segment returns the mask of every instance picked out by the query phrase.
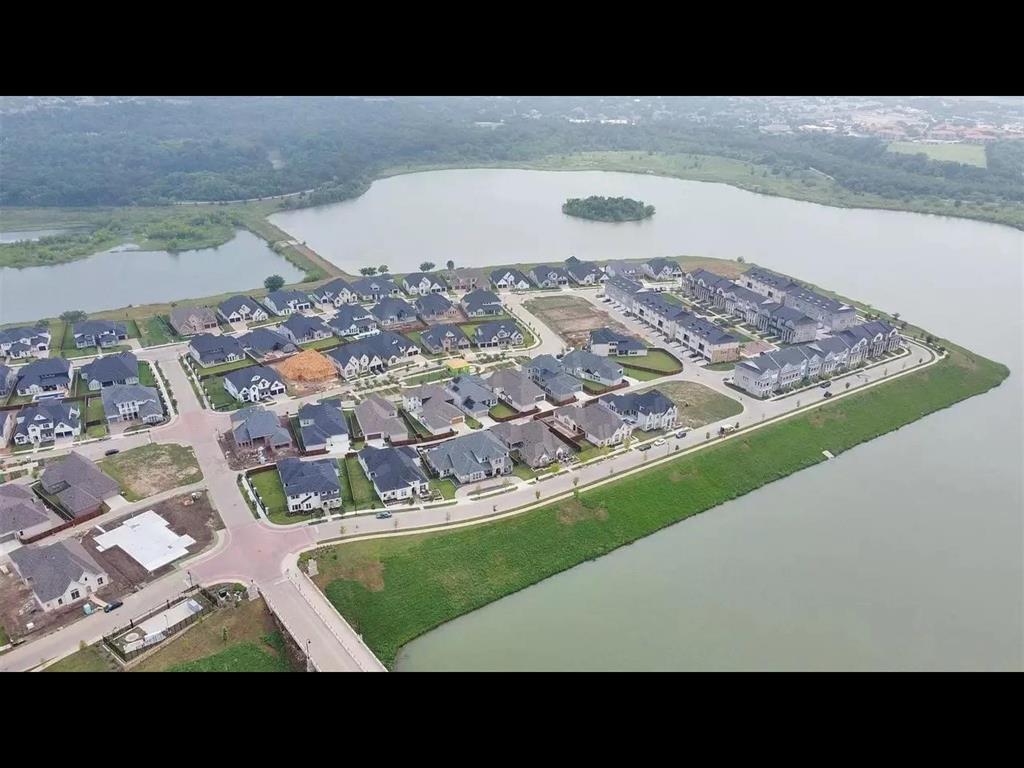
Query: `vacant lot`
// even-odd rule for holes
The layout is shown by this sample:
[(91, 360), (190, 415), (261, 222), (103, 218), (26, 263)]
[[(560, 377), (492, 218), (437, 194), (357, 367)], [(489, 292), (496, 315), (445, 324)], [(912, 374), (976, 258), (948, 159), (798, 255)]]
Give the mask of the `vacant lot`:
[(653, 369), (660, 372), (664, 375), (669, 375), (677, 373), (683, 369), (680, 362), (665, 350), (654, 348), (649, 350), (647, 356), (618, 356), (611, 358), (616, 362), (622, 365), (627, 376), (635, 376), (629, 370), (635, 370), (633, 366)]
[(598, 328), (607, 327), (626, 335), (632, 336), (628, 329), (610, 318), (607, 312), (600, 310), (588, 301), (577, 297), (565, 296), (547, 296), (529, 300), (524, 303), (525, 308), (537, 317), (565, 340), (569, 344), (578, 348), (583, 346), (588, 340), (590, 331)]
[(738, 414), (742, 411), (742, 406), (738, 401), (717, 392), (703, 385), (691, 382), (673, 382), (664, 383), (648, 389), (657, 389), (672, 400), (678, 406), (678, 424), (694, 428)]
[(91, 645), (68, 656), (56, 663), (45, 668), (43, 672), (104, 672), (121, 671), (118, 663), (103, 649), (98, 645)]
[(199, 482), (204, 477), (191, 448), (172, 444), (152, 444), (128, 450), (99, 462), (100, 468), (118, 482), (126, 499), (130, 501), (136, 501), (174, 488)]
[(903, 154), (924, 154), (931, 159), (938, 161), (956, 162), (981, 167), (987, 167), (987, 159), (985, 149), (983, 145), (956, 143), (958, 144), (928, 144), (909, 142), (893, 142), (888, 147), (888, 151)]

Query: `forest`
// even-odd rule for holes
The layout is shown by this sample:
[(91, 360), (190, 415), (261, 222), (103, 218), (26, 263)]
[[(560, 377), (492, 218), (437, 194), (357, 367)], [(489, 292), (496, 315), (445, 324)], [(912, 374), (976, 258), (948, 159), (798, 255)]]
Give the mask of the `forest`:
[(561, 206), (564, 214), (593, 220), (609, 222), (635, 221), (650, 217), (655, 213), (655, 207), (630, 198), (591, 196), (586, 198), (570, 198)]

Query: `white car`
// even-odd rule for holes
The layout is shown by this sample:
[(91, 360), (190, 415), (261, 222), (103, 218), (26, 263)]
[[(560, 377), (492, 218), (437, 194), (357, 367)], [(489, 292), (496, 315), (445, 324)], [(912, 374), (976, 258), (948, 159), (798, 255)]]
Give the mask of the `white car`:
[(659, 438), (654, 441), (653, 445), (656, 446), (660, 446), (665, 444), (666, 443), (665, 439), (661, 438)]

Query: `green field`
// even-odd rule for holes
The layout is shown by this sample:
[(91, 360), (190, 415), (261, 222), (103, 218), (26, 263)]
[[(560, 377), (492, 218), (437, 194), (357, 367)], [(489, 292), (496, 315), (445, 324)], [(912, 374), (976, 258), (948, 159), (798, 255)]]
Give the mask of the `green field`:
[(137, 321), (140, 332), (140, 340), (143, 346), (147, 347), (166, 344), (179, 341), (183, 338), (174, 333), (168, 324), (166, 316), (158, 316), (154, 315), (146, 318), (141, 318)]
[(188, 662), (181, 663), (167, 668), (165, 672), (291, 672), (291, 668), (284, 654), (284, 640), (279, 632), (274, 632), (261, 638), (261, 643), (239, 643), (212, 655)]
[[(287, 510), (287, 502), (279, 475), (275, 468), (250, 475), (249, 479), (251, 484), (259, 496), (268, 515), (277, 518), (284, 517)], [(285, 519), (283, 522), (292, 522), (294, 521)], [(279, 518), (274, 522), (282, 522)]]
[(192, 448), (174, 444), (158, 444), (154, 443), (127, 450), (99, 462), (100, 468), (118, 482), (127, 501), (136, 501), (174, 488), (197, 483), (204, 478)]
[(998, 385), (1008, 374), (1006, 367), (954, 347), (948, 358), (932, 367), (769, 425), (598, 488), (581, 490), (578, 500), (570, 499), (505, 520), (448, 532), (360, 541), (321, 548), (315, 553), (321, 573), (316, 579), (332, 602), (386, 665), (392, 666), (401, 646), (428, 630), (550, 576), (783, 477), (826, 460), (822, 450), (836, 454)]
[(678, 413), (677, 419), (679, 424), (691, 428), (702, 426), (741, 413), (743, 408), (740, 402), (717, 392), (703, 385), (692, 382), (680, 382), (675, 381), (662, 383), (644, 390), (657, 389), (677, 405)]
[(115, 671), (119, 668), (116, 662), (103, 650), (97, 645), (91, 645), (76, 652), (45, 668), (43, 672), (106, 672)]
[(935, 161), (955, 162), (980, 167), (987, 167), (987, 159), (984, 145), (959, 143), (953, 144), (930, 144), (910, 142), (893, 142), (887, 147), (888, 151), (903, 154), (923, 154)]
[(625, 367), (640, 366), (660, 371), (665, 375), (675, 374), (682, 370), (680, 363), (671, 355), (663, 349), (651, 348), (646, 356), (616, 356), (611, 359)]

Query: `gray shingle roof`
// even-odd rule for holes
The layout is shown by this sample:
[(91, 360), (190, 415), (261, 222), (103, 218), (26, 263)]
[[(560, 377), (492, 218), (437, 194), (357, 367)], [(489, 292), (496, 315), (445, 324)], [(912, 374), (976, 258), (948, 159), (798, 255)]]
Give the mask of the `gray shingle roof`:
[(780, 290), (787, 291), (800, 288), (800, 285), (790, 278), (760, 267), (753, 267), (744, 273), (742, 277), (752, 278), (758, 281), (774, 287)]
[(574, 350), (564, 356), (561, 362), (564, 371), (573, 375), (578, 371), (583, 371), (607, 380), (620, 380), (623, 375), (623, 367), (605, 357), (599, 356), (584, 350)]
[(277, 371), (267, 366), (256, 365), (228, 372), (224, 377), (225, 380), (230, 382), (238, 390), (249, 387), (258, 379), (264, 379), (271, 384), (277, 382), (283, 385), (283, 381)]
[(624, 422), (621, 416), (614, 412), (604, 404), (599, 401), (597, 403), (581, 407), (573, 405), (564, 406), (556, 410), (556, 415), (566, 414), (582, 429), (585, 434), (591, 435), (600, 440), (605, 440), (611, 438)]
[(118, 385), (106, 388), (101, 391), (101, 398), (105, 415), (109, 418), (119, 415), (118, 403), (135, 402), (139, 403), (139, 416), (142, 420), (155, 415), (163, 416), (163, 411), (160, 401), (159, 393), (156, 388), (139, 385)]
[(452, 324), (442, 324), (430, 328), (422, 332), (420, 338), (423, 343), (430, 348), (435, 350), (439, 350), (443, 348), (443, 343), (446, 338), (451, 338), (452, 343), (460, 343), (464, 340), (468, 345), (469, 339), (459, 326)]
[(268, 315), (272, 313), (255, 299), (251, 297), (242, 295), (234, 295), (218, 305), (218, 309), (223, 315), (228, 316), (237, 311), (244, 306), (248, 306), (252, 312), (258, 309), (263, 309)]
[(66, 458), (59, 462), (47, 465), (41, 476), (41, 485), (47, 493), (57, 496), (61, 503), (70, 514), (76, 517), (84, 511), (118, 494), (120, 490), (117, 482), (103, 472), (94, 464), (73, 450)]
[(492, 461), (497, 461), (508, 456), (508, 450), (499, 438), (489, 431), (482, 430), (448, 440), (426, 451), (425, 458), (439, 473), (451, 469), (456, 476), (462, 477), (484, 471), (490, 471)]
[(499, 423), (488, 430), (495, 434), (509, 450), (517, 451), (522, 460), (532, 467), (553, 460), (559, 455), (564, 455), (570, 452), (566, 444), (551, 432), (549, 428), (541, 421), (529, 421), (523, 424), (507, 423)]
[(583, 281), (587, 276), (592, 275), (599, 278), (603, 273), (601, 269), (595, 263), (582, 261), (571, 255), (565, 262), (566, 268), (570, 275), (579, 281)]
[(656, 389), (643, 392), (633, 392), (622, 394), (611, 394), (600, 397), (601, 401), (620, 414), (663, 414), (675, 407), (673, 401)]
[(535, 402), (538, 397), (543, 397), (543, 392), (529, 377), (525, 372), (507, 368), (493, 372), (487, 380), (488, 386), (493, 390), (502, 389), (514, 402), (523, 403)]
[(314, 293), (315, 296), (325, 298), (332, 301), (336, 296), (347, 291), (351, 292), (352, 286), (342, 278), (337, 278), (325, 284), (319, 288)]
[(67, 387), (70, 383), (71, 364), (63, 358), (57, 357), (53, 357), (36, 360), (20, 368), (17, 388), (21, 390), (33, 385), (46, 386), (55, 385)]
[(340, 406), (336, 404), (326, 403), (304, 404), (298, 410), (299, 427), (304, 445), (321, 445), (328, 439), (336, 436), (349, 434), (346, 418)]
[(351, 283), (352, 290), (361, 296), (380, 295), (387, 295), (398, 290), (398, 286), (389, 278), (384, 278), (376, 277), (357, 280)]
[(394, 491), (416, 484), (427, 483), (427, 478), (416, 464), (416, 452), (408, 447), (399, 447), (377, 448), (367, 445), (360, 452), (360, 456), (367, 467), (370, 478), (378, 489), (383, 492)]
[(126, 351), (117, 354), (103, 356), (86, 365), (82, 366), (80, 373), (83, 379), (87, 382), (97, 381), (102, 382), (123, 382), (130, 378), (137, 378), (139, 374), (139, 364), (135, 355)]
[(415, 346), (410, 340), (397, 333), (389, 331), (383, 331), (374, 335), (342, 345), (325, 353), (344, 366), (353, 358), (361, 358), (364, 354), (371, 358), (375, 355), (385, 361), (395, 357), (404, 357), (410, 348)]
[(269, 293), (266, 298), (278, 308), (283, 308), (288, 306), (289, 302), (293, 301), (299, 304), (306, 303), (310, 303), (310, 298), (308, 294), (298, 290), (280, 290)]
[(74, 404), (61, 400), (47, 400), (27, 405), (19, 411), (16, 418), (23, 420), (15, 425), (15, 435), (27, 435), (29, 425), (34, 423), (39, 424), (51, 423), (55, 425), (62, 422), (66, 424), (73, 429), (81, 427), (80, 411)]
[[(188, 345), (198, 354), (201, 361), (206, 365), (225, 362), (230, 354), (244, 358), (244, 351), (240, 340), (232, 336), (201, 333), (191, 338)], [(253, 330), (248, 336), (258, 332)]]
[(287, 430), (280, 426), (279, 420), (276, 414), (260, 406), (253, 406), (231, 413), (232, 432), (237, 443), (247, 443), (257, 439), (270, 438), (271, 445), (283, 445), (290, 444), (291, 440)]
[(332, 332), (321, 319), (298, 314), (291, 314), (281, 325), (291, 331), (297, 338), (301, 339), (312, 338), (316, 332), (330, 335)]
[(19, 548), (9, 555), (23, 577), (30, 585), (37, 598), (43, 603), (49, 602), (63, 595), (71, 584), (81, 580), (84, 575), (99, 575), (105, 572), (79, 542), (72, 539), (61, 542), (44, 546), (32, 546)]
[(498, 296), (491, 291), (478, 288), (468, 293), (462, 297), (461, 303), (468, 314), (473, 314), (484, 309), (492, 309), (500, 311), (501, 307), (501, 302)]
[(304, 461), (297, 458), (283, 458), (277, 461), (277, 467), (286, 496), (292, 497), (312, 493), (318, 493), (322, 495), (335, 496), (340, 493), (340, 484), (335, 459), (323, 459), (311, 461)]
[(364, 435), (380, 434), (386, 436), (407, 434), (407, 429), (404, 421), (397, 415), (398, 409), (396, 405), (377, 394), (371, 394), (356, 406), (355, 411), (360, 428)]
[(493, 392), (480, 377), (469, 375), (462, 375), (455, 377), (446, 384), (447, 391), (453, 395), (456, 405), (473, 410), (478, 410), (497, 401)]
[(444, 278), (440, 274), (432, 273), (415, 272), (407, 275), (403, 278), (404, 282), (411, 287), (417, 287), (424, 278), (432, 283), (436, 283), (447, 289), (448, 285)]
[(286, 353), (298, 351), (298, 347), (289, 339), (279, 332), (266, 328), (255, 328), (237, 339), (241, 347), (253, 350), (258, 355), (265, 355), (271, 352), (279, 352)]
[(27, 486), (16, 483), (7, 483), (0, 486), (0, 536), (30, 528), (50, 520), (46, 508), (41, 501)]
[(454, 421), (464, 418), (463, 412), (448, 402), (442, 397), (430, 397), (415, 416), (430, 429), (435, 432), (445, 428), (450, 428)]
[(177, 329), (181, 329), (187, 325), (191, 325), (194, 318), (198, 327), (202, 328), (210, 324), (216, 324), (217, 322), (215, 313), (211, 308), (203, 306), (204, 307), (180, 307), (172, 308), (169, 313), (169, 321), (173, 328)]
[(72, 332), (75, 337), (82, 336), (91, 336), (98, 339), (104, 336), (125, 336), (127, 332), (125, 324), (115, 322), (108, 320), (87, 320), (76, 323), (72, 325)]
[(410, 320), (414, 319), (416, 313), (414, 308), (401, 298), (393, 297), (384, 297), (370, 309), (372, 315), (382, 322), (388, 322), (393, 319), (399, 321)]
[(513, 321), (502, 321), (484, 322), (474, 329), (474, 338), (477, 343), (491, 343), (502, 338), (512, 338), (522, 333)]
[(442, 295), (434, 293), (422, 296), (415, 300), (415, 307), (418, 312), (425, 315), (436, 315), (447, 311), (453, 306), (451, 301)]
[(518, 269), (497, 269), (490, 272), (490, 278), (493, 283), (497, 283), (507, 276), (511, 276), (513, 282), (516, 284), (524, 282), (528, 285), (532, 284), (532, 281)]
[(364, 325), (371, 326), (376, 326), (377, 322), (375, 318), (365, 309), (357, 305), (345, 304), (338, 309), (335, 315), (327, 324), (331, 327), (343, 331), (348, 329), (354, 325), (360, 326)]

